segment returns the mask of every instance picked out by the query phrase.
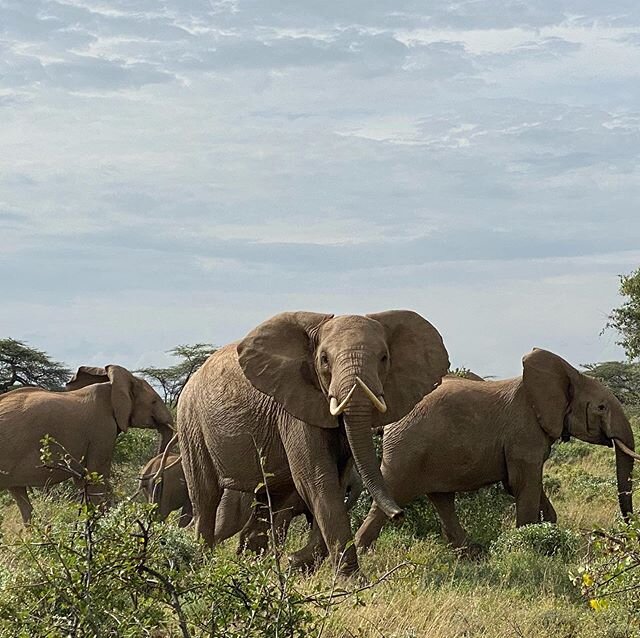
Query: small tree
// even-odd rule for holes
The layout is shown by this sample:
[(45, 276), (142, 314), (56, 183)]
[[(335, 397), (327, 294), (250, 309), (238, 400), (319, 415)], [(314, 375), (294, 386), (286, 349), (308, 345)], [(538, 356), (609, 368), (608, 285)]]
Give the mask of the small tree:
[(171, 407), (176, 407), (181, 392), (187, 382), (191, 377), (204, 363), (208, 357), (216, 351), (215, 345), (204, 343), (199, 343), (191, 345), (179, 345), (167, 352), (177, 358), (179, 362), (172, 366), (166, 367), (148, 367), (139, 369), (135, 372), (141, 375), (162, 392), (165, 403)]
[(62, 363), (55, 361), (46, 353), (35, 348), (30, 347), (23, 342), (10, 338), (0, 339), (0, 393), (4, 393), (12, 389), (25, 386), (37, 386), (52, 390), (58, 390), (64, 385), (72, 372)]
[(640, 364), (614, 361), (589, 364), (583, 364), (586, 374), (596, 378), (606, 385), (615, 395), (622, 404), (629, 406), (636, 406), (640, 405)]
[(616, 343), (623, 347), (628, 358), (633, 359), (640, 357), (640, 268), (634, 272), (620, 277), (620, 293), (623, 297), (627, 298), (621, 306), (612, 310), (606, 328), (612, 327), (620, 333), (622, 339)]

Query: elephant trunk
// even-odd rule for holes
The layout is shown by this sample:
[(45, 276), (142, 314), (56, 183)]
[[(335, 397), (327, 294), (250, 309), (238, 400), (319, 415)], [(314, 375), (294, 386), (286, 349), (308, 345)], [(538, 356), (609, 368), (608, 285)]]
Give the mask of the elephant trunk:
[(634, 457), (639, 458), (634, 451), (634, 439), (632, 429), (621, 405), (613, 406), (607, 434), (613, 440), (615, 448), (618, 497), (621, 513), (625, 520), (633, 513), (632, 496), (632, 476), (634, 461)]
[(359, 397), (360, 401), (353, 400), (344, 414), (346, 434), (356, 466), (364, 484), (374, 500), (385, 514), (393, 520), (398, 519), (402, 516), (403, 512), (389, 493), (379, 468), (379, 461), (376, 455), (371, 430), (371, 416), (372, 406), (366, 397)]
[(628, 455), (616, 446), (616, 471), (617, 479), (618, 499), (622, 515), (626, 521), (633, 512), (632, 497), (632, 483), (631, 478), (634, 462), (633, 458)]
[(380, 410), (384, 400), (373, 401), (379, 397), (383, 397), (382, 388), (378, 378), (367, 373), (378, 362), (368, 361), (366, 352), (359, 350), (344, 353), (336, 362), (330, 393), (334, 409), (344, 421), (345, 431), (355, 464), (365, 486), (381, 510), (392, 520), (398, 519), (404, 514), (388, 491), (380, 470), (380, 462), (376, 455), (373, 441), (372, 420), (374, 408)]
[(340, 399), (351, 395), (349, 401), (344, 407), (342, 416), (349, 445), (358, 471), (364, 484), (374, 500), (385, 514), (390, 518), (395, 520), (401, 517), (403, 513), (388, 491), (380, 470), (380, 464), (375, 451), (372, 433), (372, 416), (374, 405), (369, 395), (357, 380), (363, 377), (362, 370), (362, 362), (352, 357), (345, 366), (345, 375), (340, 377), (339, 392)]

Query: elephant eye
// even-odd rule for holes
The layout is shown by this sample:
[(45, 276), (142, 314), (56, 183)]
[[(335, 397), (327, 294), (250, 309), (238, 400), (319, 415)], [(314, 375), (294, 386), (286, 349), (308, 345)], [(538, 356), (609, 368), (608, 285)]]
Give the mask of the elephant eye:
[(386, 353), (381, 356), (381, 361), (382, 363), (386, 363), (388, 360), (388, 356)]
[(323, 352), (320, 356), (320, 361), (321, 365), (326, 366), (328, 366), (329, 362), (327, 354)]
[(597, 406), (597, 410), (601, 412), (602, 412), (606, 411), (607, 407), (606, 404), (600, 404)]

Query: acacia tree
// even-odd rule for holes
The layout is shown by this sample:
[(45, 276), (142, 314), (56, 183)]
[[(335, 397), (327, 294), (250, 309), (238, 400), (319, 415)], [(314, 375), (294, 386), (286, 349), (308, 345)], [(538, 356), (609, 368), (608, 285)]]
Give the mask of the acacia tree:
[(636, 363), (628, 363), (617, 361), (611, 361), (583, 365), (586, 374), (596, 378), (606, 385), (614, 394), (623, 405), (630, 406), (640, 406), (640, 364)]
[(37, 386), (52, 390), (61, 389), (68, 379), (72, 372), (62, 363), (54, 360), (45, 352), (29, 346), (25, 343), (11, 338), (0, 339), (0, 393), (4, 393), (12, 389), (27, 386)]
[(197, 370), (216, 349), (212, 344), (204, 343), (199, 343), (191, 345), (179, 345), (167, 352), (180, 360), (175, 365), (167, 367), (156, 367), (152, 366), (139, 369), (135, 371), (144, 377), (153, 385), (162, 392), (165, 403), (170, 407), (175, 408), (182, 390), (187, 382)]
[(606, 327), (611, 327), (618, 331), (621, 337), (617, 343), (623, 347), (628, 358), (633, 359), (640, 358), (640, 267), (629, 275), (621, 275), (619, 292), (625, 299), (624, 303), (619, 307), (612, 310)]

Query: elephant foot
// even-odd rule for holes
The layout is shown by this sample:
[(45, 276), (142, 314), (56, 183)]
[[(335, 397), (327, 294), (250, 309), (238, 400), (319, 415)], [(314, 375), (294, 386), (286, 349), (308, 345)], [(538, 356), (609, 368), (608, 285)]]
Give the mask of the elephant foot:
[(250, 552), (259, 555), (265, 554), (269, 548), (269, 540), (267, 534), (252, 534), (244, 538), (241, 536), (238, 547), (237, 554), (241, 554), (245, 552)]
[(291, 554), (288, 559), (291, 567), (293, 569), (309, 575), (315, 572), (320, 565), (324, 557), (312, 552), (306, 551), (303, 549)]

